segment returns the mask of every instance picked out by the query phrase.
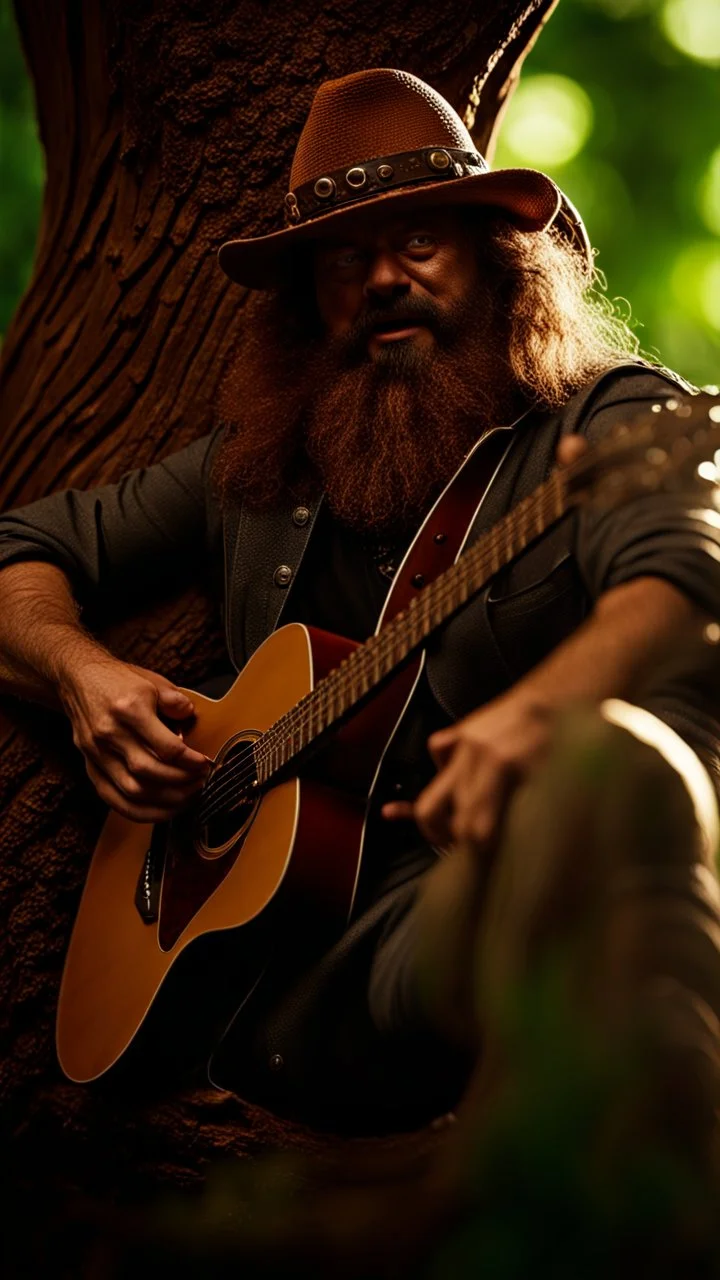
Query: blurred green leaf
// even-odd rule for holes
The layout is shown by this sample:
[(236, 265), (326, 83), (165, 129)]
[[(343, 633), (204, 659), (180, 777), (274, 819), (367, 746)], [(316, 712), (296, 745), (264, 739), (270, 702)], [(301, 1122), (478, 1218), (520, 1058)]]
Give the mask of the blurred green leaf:
[[(717, 0), (562, 0), (524, 65), (520, 90), (512, 100), (501, 129), (494, 167), (522, 164), (545, 168), (580, 209), (598, 253), (597, 264), (607, 278), (609, 296), (629, 299), (641, 346), (698, 384), (720, 382), (720, 301), (717, 263), (720, 259), (720, 128), (714, 44), (720, 18)], [(564, 163), (549, 164), (541, 144), (536, 159), (525, 147), (519, 156), (516, 141), (537, 131), (538, 116), (553, 109), (546, 90), (549, 77), (564, 77), (588, 97), (592, 122), (579, 149)], [(549, 139), (567, 129), (573, 112), (558, 97), (555, 106), (560, 118), (547, 126)]]
[(4, 332), (31, 275), (41, 209), (44, 178), (44, 158), (37, 132), (34, 100), (21, 49), (10, 0), (0, 0), (0, 328), (0, 333)]

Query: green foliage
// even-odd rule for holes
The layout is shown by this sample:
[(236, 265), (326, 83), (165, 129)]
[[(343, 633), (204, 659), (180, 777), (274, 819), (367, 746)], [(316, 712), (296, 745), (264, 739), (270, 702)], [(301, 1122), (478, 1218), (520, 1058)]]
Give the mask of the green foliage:
[(573, 957), (559, 951), (512, 991), (505, 1012), (506, 1083), (469, 1143), (465, 1210), (431, 1260), (424, 1280), (473, 1280), (482, 1274), (501, 1280), (606, 1280), (610, 1277), (653, 1276), (653, 1280), (673, 1280), (681, 1276), (716, 1280), (718, 1274), (717, 1195), (686, 1158), (660, 1134), (634, 1133), (635, 1124), (656, 1084), (653, 1061), (658, 1050), (638, 1032), (616, 1042), (605, 1040), (579, 1015), (576, 1000), (567, 993)]
[(33, 95), (21, 50), (12, 10), (11, 0), (0, 0), (0, 333), (4, 332), (30, 277), (40, 216), (44, 173), (43, 156), (37, 133)]
[[(720, 59), (717, 0), (562, 0), (526, 61), (520, 88), (504, 122), (495, 165), (534, 165), (549, 171), (581, 210), (599, 252), (598, 265), (607, 276), (609, 296), (629, 299), (642, 346), (699, 384), (720, 382), (720, 130), (718, 126), (717, 69)], [(29, 278), (40, 211), (43, 162), (35, 127), (32, 97), (13, 20), (11, 0), (0, 0), (0, 332), (4, 330)]]
[(715, 0), (562, 0), (524, 65), (521, 83), (504, 120), (494, 166), (534, 165), (550, 173), (581, 211), (598, 254), (597, 264), (607, 278), (609, 296), (629, 299), (642, 347), (699, 384), (720, 383), (720, 134), (717, 79), (720, 60), (720, 8)]

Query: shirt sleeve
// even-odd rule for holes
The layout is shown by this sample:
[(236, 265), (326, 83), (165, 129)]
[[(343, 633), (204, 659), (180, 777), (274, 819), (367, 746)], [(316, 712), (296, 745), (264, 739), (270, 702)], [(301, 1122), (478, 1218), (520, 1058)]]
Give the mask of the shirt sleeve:
[(162, 593), (191, 581), (217, 533), (209, 499), (209, 472), (218, 434), (216, 430), (154, 465), (129, 472), (116, 483), (87, 490), (67, 489), (0, 516), (0, 567), (23, 560), (39, 560), (55, 564), (66, 573), (80, 603), (109, 598), (120, 592), (129, 599)]
[[(681, 492), (647, 492), (608, 511), (589, 505), (582, 510), (578, 524), (578, 563), (590, 595), (594, 599), (607, 590), (640, 576), (657, 576), (673, 584), (713, 617), (720, 617), (720, 520), (711, 502), (699, 490), (691, 495)], [(647, 374), (641, 378), (637, 396), (615, 395), (610, 402), (598, 405), (582, 428), (591, 445), (600, 440), (615, 426), (651, 409), (652, 405), (673, 397), (672, 384), (657, 375)], [(684, 388), (679, 386), (675, 394), (684, 394)]]
[[(641, 576), (656, 576), (671, 583), (711, 616), (720, 619), (720, 531), (717, 511), (699, 490), (698, 495), (658, 492), (644, 495), (609, 511), (583, 508), (578, 525), (577, 561), (592, 599), (611, 588)], [(655, 676), (638, 701), (677, 732), (691, 746), (706, 767), (720, 797), (720, 657), (716, 646), (703, 644), (700, 638), (688, 642), (685, 652), (677, 654), (672, 665)], [(593, 444), (617, 424), (686, 389), (674, 389), (666, 379), (648, 373), (640, 381), (641, 395), (615, 394), (611, 402), (600, 405), (583, 426), (583, 432)]]

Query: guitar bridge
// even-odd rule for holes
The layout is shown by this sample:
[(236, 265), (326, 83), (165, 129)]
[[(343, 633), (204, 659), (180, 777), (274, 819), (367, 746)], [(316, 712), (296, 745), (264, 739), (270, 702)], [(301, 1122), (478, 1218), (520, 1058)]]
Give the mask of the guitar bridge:
[(160, 896), (164, 855), (164, 851), (160, 846), (164, 843), (159, 836), (161, 826), (156, 826), (139, 875), (135, 896), (135, 906), (143, 922), (147, 924), (154, 923), (159, 918)]

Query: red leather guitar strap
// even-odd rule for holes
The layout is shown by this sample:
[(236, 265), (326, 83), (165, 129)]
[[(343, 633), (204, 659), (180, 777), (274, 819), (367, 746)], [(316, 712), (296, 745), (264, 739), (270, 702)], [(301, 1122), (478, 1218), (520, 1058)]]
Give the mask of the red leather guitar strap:
[(516, 437), (512, 427), (495, 429), (476, 446), (440, 496), (415, 538), (392, 583), (381, 617), (381, 627), (407, 606), (422, 588), (437, 577), (455, 562), (480, 506)]

